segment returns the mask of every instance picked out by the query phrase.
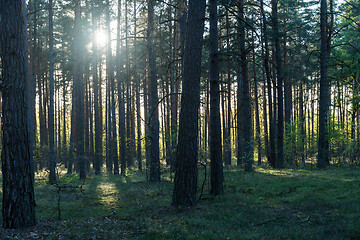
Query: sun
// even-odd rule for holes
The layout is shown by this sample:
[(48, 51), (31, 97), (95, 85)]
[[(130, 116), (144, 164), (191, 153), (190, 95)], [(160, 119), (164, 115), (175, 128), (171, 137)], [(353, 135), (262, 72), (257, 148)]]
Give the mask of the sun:
[(100, 29), (95, 32), (95, 38), (94, 36), (95, 40), (94, 38), (96, 44), (101, 46), (105, 46), (107, 43), (107, 35), (104, 31)]

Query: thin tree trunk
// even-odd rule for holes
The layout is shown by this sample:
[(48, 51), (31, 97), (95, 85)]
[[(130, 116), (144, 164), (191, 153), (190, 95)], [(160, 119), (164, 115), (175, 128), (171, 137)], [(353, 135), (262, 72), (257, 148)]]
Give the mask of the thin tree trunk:
[[(263, 87), (263, 115), (264, 133), (265, 152), (267, 160), (269, 161), (270, 156), (269, 158), (270, 153), (269, 153), (268, 128), (268, 122), (267, 107), (266, 84), (266, 79), (265, 75), (264, 64), (262, 68)], [(262, 48), (262, 53), (261, 55), (263, 59), (264, 53), (263, 49)]]
[(270, 165), (270, 166), (275, 167), (276, 160), (275, 147), (275, 125), (273, 115), (273, 110), (272, 105), (273, 107), (272, 95), (271, 80), (269, 64), (269, 47), (267, 30), (267, 22), (264, 10), (263, 1), (264, 0), (260, 0), (262, 18), (263, 28), (263, 38), (265, 49), (264, 59), (263, 63), (265, 71), (268, 94), (268, 96), (269, 102), (268, 100), (269, 112), (269, 150), (268, 161)]
[[(253, 166), (253, 158), (252, 135), (251, 117), (250, 94), (250, 86), (248, 77), (248, 73), (247, 56), (245, 44), (245, 32), (244, 9), (244, 0), (239, 0), (239, 33), (240, 55), (240, 68), (239, 70), (242, 78), (238, 79), (238, 83), (240, 94), (240, 99), (238, 107), (238, 125), (239, 129), (238, 136), (238, 140), (240, 143), (242, 140), (243, 149), (238, 148), (243, 151), (238, 153), (238, 157), (241, 158), (243, 163), (245, 163), (244, 167), (245, 171), (252, 171)], [(241, 141), (240, 138), (243, 138)]]
[[(138, 63), (134, 66), (134, 76), (136, 84), (136, 113), (137, 119), (136, 117), (137, 125), (137, 154), (138, 168), (141, 172), (142, 170), (142, 156), (141, 135), (141, 117), (140, 96), (140, 79), (138, 73)], [(135, 0), (134, 3), (134, 56), (135, 62), (139, 62), (137, 58), (137, 6)]]
[[(101, 127), (100, 107), (99, 106), (99, 92), (98, 85), (99, 87), (98, 78), (98, 48), (97, 43), (98, 42), (94, 41), (92, 47), (93, 52), (92, 59), (92, 70), (93, 82), (94, 104), (94, 112), (95, 134), (95, 149), (94, 164), (95, 174), (100, 176), (101, 172), (102, 159), (101, 148), (102, 148), (101, 137), (102, 132)], [(97, 20), (96, 22), (97, 17), (95, 11), (95, 0), (92, 0), (92, 29), (95, 34), (97, 27)]]
[(170, 91), (171, 97), (170, 95), (171, 107), (171, 172), (173, 172), (174, 171), (175, 163), (177, 140), (177, 100), (176, 102), (177, 97), (175, 87), (176, 77), (176, 62), (175, 62), (177, 55), (176, 57), (177, 49), (177, 24), (174, 20), (173, 42), (172, 57), (172, 71), (170, 87)]
[[(111, 104), (110, 109), (111, 107), (111, 127), (110, 132), (111, 130), (111, 156), (113, 164), (114, 171), (114, 175), (118, 175), (119, 173), (119, 163), (118, 158), (117, 139), (116, 123), (115, 108), (115, 82), (113, 66), (111, 42), (110, 20), (108, 23), (109, 30), (108, 34), (109, 40), (108, 48), (109, 66), (109, 75), (108, 75), (110, 82), (110, 87), (111, 93), (110, 91)], [(109, 4), (109, 0), (107, 0), (108, 2)]]
[(122, 79), (121, 70), (122, 66), (121, 55), (121, 0), (118, 0), (118, 6), (117, 29), (117, 47), (116, 56), (117, 78), (118, 90), (119, 112), (119, 121), (120, 149), (121, 175), (125, 175), (126, 171), (126, 150), (125, 125), (125, 108), (123, 92), (122, 87), (123, 80)]
[(49, 86), (49, 91), (50, 91), (49, 95), (50, 105), (48, 113), (49, 115), (49, 146), (50, 150), (49, 157), (49, 182), (53, 184), (56, 180), (55, 170), (56, 164), (55, 160), (54, 137), (55, 139), (54, 133), (55, 129), (54, 128), (54, 50), (53, 27), (53, 1), (49, 0)]
[(113, 92), (114, 86), (114, 75), (112, 61), (111, 35), (110, 16), (110, 1), (106, 0), (106, 10), (105, 8), (106, 16), (107, 40), (106, 66), (107, 84), (107, 143), (106, 164), (107, 172), (111, 173), (113, 170), (116, 171), (113, 166), (115, 160), (118, 160), (115, 156), (115, 149), (116, 145), (114, 143), (114, 138), (113, 133), (114, 135), (113, 126), (116, 124), (113, 121), (115, 117), (113, 113), (113, 106), (114, 101), (113, 96), (114, 96)]
[(220, 109), (220, 100), (219, 77), (219, 67), (218, 44), (218, 28), (217, 23), (218, 19), (217, 8), (217, 0), (210, 0), (209, 4), (210, 18), (210, 136), (209, 140), (210, 144), (210, 150), (211, 172), (211, 193), (215, 195), (223, 194), (223, 174), (222, 157), (221, 134)]
[(75, 104), (76, 130), (77, 134), (76, 141), (76, 147), (77, 151), (76, 151), (79, 167), (80, 175), (80, 179), (86, 179), (86, 168), (84, 152), (84, 113), (83, 90), (83, 85), (81, 72), (80, 65), (81, 57), (80, 59), (81, 51), (81, 24), (80, 20), (81, 15), (80, 8), (80, 4), (81, 0), (76, 0), (75, 5), (75, 31), (76, 33), (74, 41), (75, 42), (74, 47), (74, 83), (77, 87), (76, 88), (76, 93), (75, 95), (76, 99)]
[[(39, 113), (40, 141), (40, 146), (42, 146), (46, 145), (45, 136), (44, 138), (45, 132), (44, 114), (43, 109), (43, 97), (42, 93), (43, 93), (42, 89), (41, 64), (41, 57), (40, 59), (41, 54), (41, 50), (42, 46), (41, 47), (41, 42), (39, 42), (38, 47), (38, 53), (40, 52), (39, 57), (37, 59), (38, 65), (36, 70), (37, 70), (38, 91), (38, 95), (39, 101), (38, 99), (39, 109)], [(40, 170), (43, 166), (43, 164), (41, 161), (40, 164)]]
[(278, 18), (278, 0), (271, 0), (272, 8), (272, 21), (273, 25), (274, 37), (276, 68), (277, 82), (278, 102), (277, 106), (278, 106), (277, 112), (278, 116), (277, 121), (278, 125), (277, 126), (277, 151), (276, 168), (283, 168), (284, 166), (283, 142), (284, 130), (283, 104), (283, 71), (282, 56), (280, 46), (280, 42)]
[[(223, 133), (224, 139), (224, 161), (225, 165), (230, 166), (231, 166), (231, 64), (230, 51), (231, 51), (229, 31), (229, 20), (228, 11), (226, 11), (226, 45), (229, 55), (227, 58), (227, 120), (226, 125), (225, 123), (223, 127), (224, 135)], [(223, 115), (226, 111), (224, 110)]]
[(89, 97), (88, 93), (89, 73), (89, 69), (90, 65), (87, 59), (84, 68), (85, 73), (84, 80), (84, 128), (84, 147), (86, 159), (86, 171), (89, 172), (90, 170), (89, 151), (90, 141), (90, 137), (89, 133), (90, 129), (89, 120), (90, 116), (89, 109)]
[[(292, 107), (292, 88), (290, 79), (288, 75), (284, 73), (284, 100), (285, 112), (284, 110), (285, 116), (285, 126), (286, 132), (288, 135), (288, 129), (291, 123)], [(283, 38), (283, 52), (284, 50), (283, 57), (284, 69), (286, 69), (287, 65), (287, 38), (286, 33), (285, 31)], [(286, 24), (286, 20), (284, 18), (284, 24)]]
[(327, 25), (327, 0), (320, 0), (320, 27), (321, 37), (320, 60), (320, 88), (319, 111), (319, 119), (318, 123), (319, 128), (318, 147), (318, 155), (317, 168), (323, 168), (329, 165), (330, 161), (329, 150), (329, 141), (327, 136), (328, 132), (328, 126), (330, 119), (329, 109), (330, 101), (330, 94), (329, 92), (330, 84), (327, 77), (328, 59), (328, 45), (327, 43), (328, 39), (326, 27)]
[[(36, 130), (37, 126), (36, 119), (36, 77), (37, 69), (36, 71), (37, 51), (37, 12), (37, 0), (34, 0), (33, 4), (30, 0), (29, 3), (29, 11), (30, 13), (32, 9), (32, 5), (34, 6), (33, 27), (33, 36), (29, 35), (30, 40), (31, 44), (30, 51), (30, 89), (29, 93), (30, 97), (30, 108), (31, 120), (32, 120), (30, 128), (31, 130), (30, 135), (32, 147), (31, 152), (32, 156), (33, 155), (36, 148)], [(37, 162), (35, 158), (34, 161), (34, 171), (37, 171)], [(29, 33), (32, 34), (31, 27)]]
[(300, 84), (299, 89), (300, 87), (299, 96), (299, 115), (300, 133), (300, 153), (302, 162), (305, 163), (305, 152), (304, 154), (305, 147), (304, 149), (306, 136), (305, 127), (305, 123), (304, 104), (304, 99), (303, 88), (303, 84), (301, 80)]
[(155, 182), (160, 181), (160, 170), (159, 147), (159, 127), (158, 104), (158, 92), (157, 85), (158, 87), (157, 78), (156, 59), (155, 52), (153, 44), (154, 34), (154, 0), (147, 0), (148, 6), (148, 19), (147, 40), (149, 56), (150, 83), (149, 108), (150, 112), (149, 113), (150, 141), (150, 169), (149, 182)]
[(252, 32), (253, 46), (253, 53), (252, 51), (253, 59), (253, 73), (254, 83), (255, 103), (255, 112), (256, 132), (256, 137), (258, 152), (258, 165), (262, 164), (261, 163), (262, 156), (261, 153), (262, 150), (261, 145), (260, 126), (259, 106), (258, 91), (258, 84), (256, 74), (256, 64), (255, 49), (255, 45), (254, 41), (255, 41), (254, 35)]

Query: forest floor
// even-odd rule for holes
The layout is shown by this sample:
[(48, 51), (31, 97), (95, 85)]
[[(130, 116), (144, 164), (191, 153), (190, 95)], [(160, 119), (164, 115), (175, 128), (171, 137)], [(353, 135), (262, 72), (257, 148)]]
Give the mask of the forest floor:
[[(253, 173), (245, 173), (235, 167), (225, 169), (225, 195), (214, 197), (209, 195), (208, 178), (205, 182), (204, 193), (195, 208), (170, 208), (173, 184), (165, 173), (161, 183), (148, 183), (145, 176), (138, 172), (129, 171), (126, 177), (106, 175), (100, 176), (90, 176), (84, 183), (74, 175), (62, 175), (58, 186), (65, 187), (60, 189), (60, 212), (58, 207), (59, 199), (59, 187), (49, 185), (41, 174), (36, 176), (36, 204), (37, 226), (20, 230), (6, 230), (0, 227), (0, 239), (132, 239), (297, 239), (360, 239), (360, 167), (331, 168), (324, 170), (285, 169), (281, 171), (257, 167)], [(204, 182), (203, 169), (200, 169), (199, 186)]]

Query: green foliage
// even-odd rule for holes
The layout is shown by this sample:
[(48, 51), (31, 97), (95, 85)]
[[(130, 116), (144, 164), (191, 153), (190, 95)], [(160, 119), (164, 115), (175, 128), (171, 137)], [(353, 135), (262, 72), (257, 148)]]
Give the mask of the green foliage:
[(329, 129), (330, 149), (330, 153), (332, 157), (333, 162), (337, 165), (352, 164), (360, 164), (360, 158), (359, 160), (360, 152), (360, 143), (358, 139), (353, 139), (349, 138), (348, 133), (346, 128), (344, 128), (345, 124), (340, 122), (332, 122), (331, 126)]
[(36, 161), (42, 170), (46, 165), (47, 167), (47, 160), (50, 153), (50, 151), (49, 146), (45, 145), (41, 146), (42, 145), (37, 145), (35, 150), (34, 151), (34, 157)]
[[(56, 206), (57, 199), (56, 188), (37, 178), (36, 183), (37, 216), (38, 222), (37, 226), (29, 230), (9, 231), (0, 229), (1, 239), (88, 239), (91, 235), (92, 239), (355, 239), (359, 236), (360, 214), (360, 172), (358, 167), (348, 168), (331, 168), (325, 171), (292, 170), (286, 169), (281, 171), (257, 167), (253, 173), (245, 173), (236, 167), (230, 167), (225, 172), (225, 195), (214, 197), (206, 194), (195, 208), (170, 208), (173, 184), (169, 181), (154, 183), (145, 182), (145, 176), (137, 172), (130, 172), (127, 177), (107, 175), (90, 177), (83, 187), (84, 195), (76, 189), (65, 189), (61, 196), (62, 220), (58, 222)], [(61, 185), (78, 186), (84, 183), (74, 175), (64, 175), (59, 180)], [(208, 192), (207, 185), (204, 190)]]
[(330, 142), (330, 153), (332, 157), (334, 162), (338, 164), (342, 162), (346, 162), (348, 160), (347, 147), (351, 142), (347, 136), (346, 129), (343, 128), (344, 124), (342, 123), (336, 122), (332, 122), (331, 125), (332, 125), (329, 129), (329, 135), (328, 135)]
[[(302, 157), (306, 155), (307, 149), (306, 143), (301, 139), (301, 125), (300, 127), (301, 122), (297, 119), (296, 121), (293, 121), (289, 124), (287, 124), (286, 129), (284, 141), (284, 158), (286, 163), (290, 166), (292, 166), (297, 165), (297, 162), (302, 160)], [(304, 139), (305, 141), (305, 137), (304, 135)]]

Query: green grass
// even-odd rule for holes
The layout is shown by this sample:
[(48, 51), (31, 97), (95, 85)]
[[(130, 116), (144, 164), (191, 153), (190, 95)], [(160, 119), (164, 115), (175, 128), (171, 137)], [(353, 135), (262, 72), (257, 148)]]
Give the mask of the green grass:
[[(34, 228), (19, 230), (8, 230), (0, 229), (0, 239), (208, 239), (353, 239), (360, 239), (360, 169), (356, 167), (331, 168), (319, 171), (285, 169), (280, 171), (257, 167), (253, 173), (245, 173), (234, 166), (225, 170), (225, 195), (214, 197), (206, 194), (209, 190), (208, 181), (206, 181), (203, 198), (195, 208), (170, 208), (173, 184), (166, 175), (161, 183), (147, 183), (143, 174), (136, 172), (130, 172), (127, 177), (103, 176), (91, 176), (83, 183), (74, 175), (61, 177), (60, 185), (79, 186), (83, 185), (82, 192), (78, 189), (66, 188), (61, 193), (61, 220), (58, 220), (58, 194), (55, 187), (47, 184), (44, 180), (36, 179), (36, 211), (38, 223)], [(199, 186), (204, 180), (200, 169)]]

